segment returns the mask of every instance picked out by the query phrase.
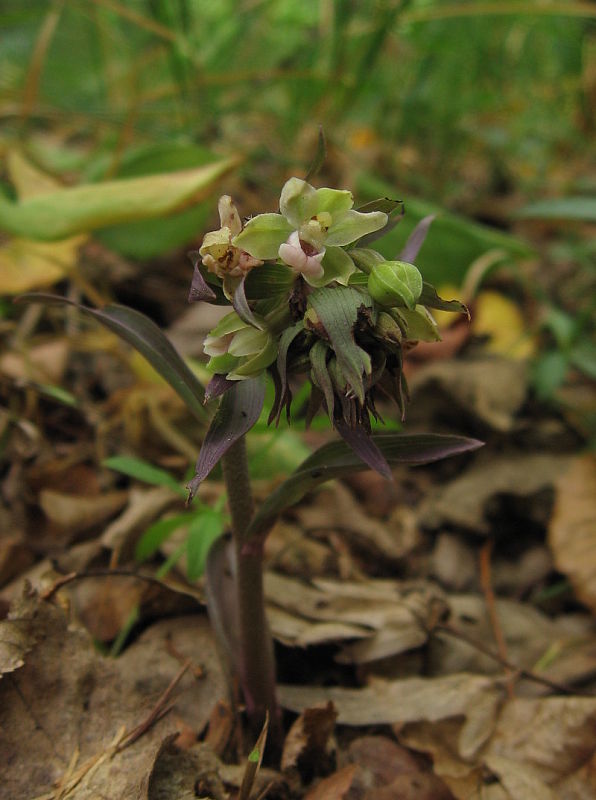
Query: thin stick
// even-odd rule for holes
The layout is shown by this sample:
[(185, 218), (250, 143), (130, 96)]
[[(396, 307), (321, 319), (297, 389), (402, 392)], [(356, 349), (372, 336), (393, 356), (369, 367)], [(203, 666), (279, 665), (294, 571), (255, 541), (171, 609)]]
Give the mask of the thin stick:
[[(479, 558), (480, 562), (480, 580), (485, 599), (490, 622), (497, 647), (498, 652), (503, 664), (508, 662), (507, 644), (502, 630), (496, 607), (496, 601), (492, 585), (491, 568), (491, 556), (493, 543), (491, 539), (488, 539), (481, 549)], [(513, 699), (514, 695), (513, 685), (514, 681), (514, 676), (509, 673), (509, 679), (507, 683), (507, 691), (510, 699)], [(511, 673), (511, 669), (506, 667), (506, 672)]]
[(123, 739), (117, 747), (115, 752), (119, 752), (132, 744), (138, 739), (156, 722), (172, 709), (173, 703), (166, 705), (173, 691), (191, 665), (191, 660), (186, 662), (164, 691), (147, 717)]
[(540, 675), (531, 670), (519, 667), (492, 650), (474, 638), (458, 630), (447, 623), (437, 623), (432, 628), (430, 632), (443, 632), (468, 644), (503, 666), (507, 670), (529, 680), (542, 685), (556, 692), (569, 695), (589, 696), (593, 697), (594, 695), (590, 693), (579, 693), (568, 686), (551, 680)]

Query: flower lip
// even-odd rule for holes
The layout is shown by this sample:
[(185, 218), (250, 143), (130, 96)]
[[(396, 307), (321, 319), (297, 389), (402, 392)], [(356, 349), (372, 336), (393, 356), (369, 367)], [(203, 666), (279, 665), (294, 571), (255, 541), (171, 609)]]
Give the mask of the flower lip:
[(325, 254), (325, 247), (320, 251), (312, 244), (301, 239), (298, 231), (293, 231), (286, 241), (279, 246), (279, 256), (283, 262), (292, 268), (295, 273), (300, 273), (312, 278), (320, 278), (323, 274), (323, 268), (321, 262)]

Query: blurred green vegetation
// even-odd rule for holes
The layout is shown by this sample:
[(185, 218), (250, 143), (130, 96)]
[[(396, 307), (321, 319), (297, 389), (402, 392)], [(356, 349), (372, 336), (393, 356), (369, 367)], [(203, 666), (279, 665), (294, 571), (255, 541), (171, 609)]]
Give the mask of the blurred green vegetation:
[[(582, 324), (579, 339), (590, 337), (596, 253), (589, 227), (595, 220), (596, 168), (596, 8), (593, 3), (556, 0), (461, 1), (449, 0), (219, 0), (29, 0), (0, 7), (0, 156), (18, 152), (63, 185), (89, 184), (199, 168), (232, 156), (239, 164), (225, 180), (205, 183), (203, 195), (161, 217), (98, 224), (93, 235), (107, 250), (141, 262), (158, 256), (181, 260), (181, 251), (199, 240), (215, 219), (215, 198), (222, 187), (238, 196), (244, 214), (274, 208), (282, 181), (292, 174), (303, 175), (314, 152), (320, 124), (327, 135), (328, 155), (319, 182), (353, 188), (362, 203), (382, 193), (407, 201), (404, 221), (382, 246), (392, 258), (416, 222), (427, 213), (440, 212), (419, 258), (423, 274), (434, 283), (461, 285), (472, 266), (489, 251), (502, 251), (518, 294), (539, 283), (538, 298), (548, 298), (546, 317), (533, 320), (534, 330), (546, 332), (549, 348), (562, 348), (549, 331), (551, 307), (572, 316), (580, 306)], [(21, 196), (8, 166), (0, 175), (0, 194), (10, 202)], [(537, 256), (539, 268), (522, 267)]]

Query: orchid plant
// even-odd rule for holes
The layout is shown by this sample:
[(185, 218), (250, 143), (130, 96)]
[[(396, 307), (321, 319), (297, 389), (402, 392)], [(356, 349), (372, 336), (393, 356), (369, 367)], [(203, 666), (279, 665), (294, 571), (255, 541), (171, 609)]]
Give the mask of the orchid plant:
[[(74, 305), (136, 348), (175, 390), (202, 425), (208, 425), (189, 490), (189, 503), (216, 464), (221, 461), (231, 517), (232, 538), (215, 540), (207, 557), (206, 588), (210, 615), (234, 685), (238, 687), (252, 727), (258, 728), (268, 716), (271, 733), (279, 729), (273, 646), (266, 619), (263, 584), (264, 539), (279, 515), (324, 481), (371, 467), (390, 481), (392, 465), (427, 463), (481, 446), (478, 441), (454, 435), (381, 433), (372, 430), (371, 420), (380, 420), (378, 406), (382, 400), (394, 400), (403, 420), (408, 393), (402, 367), (404, 354), (419, 341), (439, 341), (439, 332), (429, 308), (467, 314), (466, 307), (456, 300), (443, 300), (413, 265), (433, 218), (421, 220), (396, 260), (388, 260), (370, 245), (399, 222), (404, 204), (384, 198), (354, 210), (351, 191), (316, 187), (294, 176), (282, 188), (278, 213), (257, 214), (244, 223), (232, 199), (225, 194), (219, 201), (220, 228), (205, 235), (199, 250), (190, 254), (194, 269), (189, 298), (232, 307), (203, 341), (211, 378), (205, 389), (158, 327), (139, 311), (113, 304), (97, 310), (57, 296), (33, 293), (22, 296), (20, 301)], [(278, 424), (284, 411), (290, 421), (293, 389), (304, 379), (310, 383), (307, 422), (323, 409), (340, 438), (317, 449), (254, 511), (244, 438), (263, 412), (267, 376), (276, 390), (268, 422)], [(208, 409), (218, 400), (212, 416)]]
[[(317, 483), (359, 469), (373, 468), (390, 481), (392, 463), (423, 463), (478, 447), (481, 443), (463, 437), (431, 435), (373, 434), (371, 420), (379, 420), (378, 404), (381, 399), (393, 399), (403, 420), (408, 392), (402, 368), (404, 353), (419, 341), (436, 341), (441, 338), (429, 308), (467, 314), (466, 306), (455, 300), (442, 300), (413, 263), (433, 219), (428, 217), (417, 226), (397, 260), (388, 260), (369, 245), (397, 223), (403, 210), (401, 202), (381, 199), (355, 211), (351, 191), (315, 187), (294, 176), (282, 188), (278, 213), (265, 213), (252, 217), (244, 224), (230, 196), (222, 196), (219, 201), (220, 229), (207, 233), (199, 250), (190, 254), (195, 267), (189, 299), (227, 304), (233, 307), (207, 336), (203, 345), (212, 377), (206, 388), (206, 399), (222, 397), (205, 438), (189, 490), (191, 499), (216, 463), (221, 460), (232, 516), (232, 547), (226, 556), (216, 547), (207, 574), (212, 614), (239, 683), (249, 717), (258, 725), (268, 713), (273, 725), (278, 718), (273, 650), (265, 614), (263, 592), (263, 540), (280, 511), (300, 498)], [(278, 423), (284, 410), (290, 420), (292, 388), (304, 378), (311, 383), (308, 422), (322, 408), (343, 441), (326, 445), (315, 453), (253, 513), (244, 437), (262, 413), (267, 375), (272, 379), (276, 393), (268, 421)], [(224, 597), (231, 589), (234, 599), (231, 610)], [(234, 576), (231, 587), (225, 580), (225, 571)]]

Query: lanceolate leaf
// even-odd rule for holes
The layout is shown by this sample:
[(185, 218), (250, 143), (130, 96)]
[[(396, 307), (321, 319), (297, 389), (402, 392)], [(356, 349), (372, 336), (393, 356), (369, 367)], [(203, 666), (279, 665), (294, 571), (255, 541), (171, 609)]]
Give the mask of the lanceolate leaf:
[(238, 163), (235, 159), (225, 159), (199, 168), (58, 189), (41, 195), (31, 197), (16, 203), (0, 196), (0, 229), (17, 236), (22, 236), (29, 239), (51, 241), (125, 222), (162, 217), (187, 207), (204, 198), (215, 181)]
[(39, 293), (28, 293), (17, 298), (16, 302), (37, 302), (49, 305), (71, 305), (93, 318), (125, 340), (143, 355), (151, 365), (178, 394), (192, 413), (201, 421), (205, 421), (207, 416), (203, 406), (204, 388), (167, 338), (153, 321), (140, 312), (120, 305), (108, 305), (101, 309), (94, 309), (71, 301), (63, 297)]
[(221, 402), (207, 432), (197, 461), (195, 475), (188, 485), (189, 503), (196, 493), (200, 484), (204, 480), (226, 452), (237, 440), (251, 429), (258, 419), (264, 404), (265, 394), (265, 381), (263, 375), (255, 378), (239, 381), (223, 395)]
[(320, 126), (317, 144), (317, 148), (312, 162), (304, 179), (307, 183), (319, 172), (325, 160), (327, 153), (326, 142), (324, 132), (322, 126)]
[(325, 330), (334, 349), (337, 361), (344, 378), (363, 405), (364, 395), (363, 375), (370, 373), (370, 356), (354, 342), (353, 329), (357, 319), (358, 311), (362, 306), (371, 305), (367, 296), (350, 287), (337, 286), (331, 293), (325, 289), (316, 290), (310, 295), (308, 303), (316, 313), (319, 321)]
[(406, 262), (413, 263), (425, 240), (430, 227), (437, 214), (432, 214), (424, 217), (416, 226), (408, 238), (404, 247), (398, 257), (398, 259)]
[(343, 421), (338, 421), (336, 425), (336, 429), (343, 439), (354, 452), (367, 466), (380, 474), (388, 480), (393, 480), (392, 476), (391, 469), (385, 457), (375, 442), (362, 426), (352, 428)]
[(192, 262), (194, 270), (188, 298), (188, 302), (205, 301), (210, 302), (216, 299), (216, 294), (206, 282), (199, 268), (200, 256), (199, 251), (191, 251), (188, 255)]
[(253, 313), (248, 304), (245, 292), (245, 278), (242, 278), (235, 289), (233, 297), (233, 305), (234, 309), (238, 315), (245, 323), (261, 330), (267, 329), (264, 321), (260, 319)]
[(327, 345), (321, 340), (317, 340), (311, 349), (309, 354), (311, 365), (311, 373), (313, 381), (316, 385), (324, 394), (328, 414), (331, 420), (333, 420), (334, 412), (334, 395), (332, 382), (328, 372), (326, 360), (328, 351)]
[(204, 402), (206, 403), (224, 394), (236, 385), (236, 382), (228, 380), (223, 374), (214, 374), (205, 389), (205, 397)]
[(467, 306), (457, 300), (445, 300), (438, 296), (435, 288), (429, 283), (423, 281), (423, 287), (422, 292), (418, 300), (418, 304), (431, 308), (459, 313), (465, 313), (470, 320), (470, 314)]
[[(303, 462), (299, 468), (265, 500), (251, 523), (250, 534), (257, 535), (265, 533), (285, 509), (301, 500), (306, 494), (318, 485), (328, 480), (342, 477), (368, 468), (354, 451), (343, 441), (336, 441), (324, 445)], [(477, 440), (459, 436), (432, 434), (374, 434), (370, 437), (390, 466), (408, 464), (413, 465), (430, 463), (446, 457), (475, 450), (484, 444)]]

